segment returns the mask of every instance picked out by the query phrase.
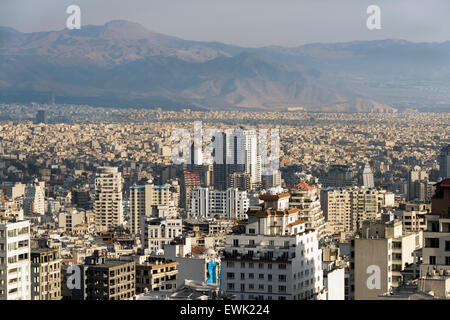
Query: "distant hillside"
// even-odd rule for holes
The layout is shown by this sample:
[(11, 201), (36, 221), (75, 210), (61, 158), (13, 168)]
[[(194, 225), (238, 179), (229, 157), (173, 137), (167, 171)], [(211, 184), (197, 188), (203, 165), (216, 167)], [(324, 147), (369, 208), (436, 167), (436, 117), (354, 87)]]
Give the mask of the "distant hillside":
[(273, 47), (245, 48), (218, 43), (189, 41), (153, 32), (135, 23), (118, 20), (99, 26), (86, 26), (78, 30), (66, 30), (25, 34), (7, 27), (0, 27), (0, 102), (48, 102), (53, 95), (58, 103), (83, 103), (103, 106), (178, 107), (193, 106), (208, 108), (228, 108), (233, 107), (279, 110), (312, 110), (358, 112), (392, 112), (392, 106), (413, 106), (410, 104), (447, 104), (450, 96), (450, 43), (411, 43), (400, 40), (392, 40), (327, 44), (313, 44), (292, 48)]

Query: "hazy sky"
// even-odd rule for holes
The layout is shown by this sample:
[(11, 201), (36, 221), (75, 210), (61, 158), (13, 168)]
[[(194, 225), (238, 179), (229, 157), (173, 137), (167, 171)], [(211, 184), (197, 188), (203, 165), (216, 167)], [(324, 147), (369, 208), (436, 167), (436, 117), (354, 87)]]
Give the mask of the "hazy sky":
[[(272, 45), (295, 46), (306, 43), (317, 42), (334, 42), (394, 38), (420, 42), (443, 41), (450, 40), (450, 0), (265, 0), (68, 0), (0, 0), (0, 25), (12, 27), (23, 32), (64, 29), (67, 17), (66, 8), (73, 3), (81, 7), (82, 26), (90, 24), (100, 25), (114, 19), (123, 19), (139, 23), (154, 31), (191, 40), (208, 41), (216, 41), (250, 47)], [(382, 30), (369, 31), (366, 26), (367, 15), (366, 8), (373, 4), (380, 6)]]

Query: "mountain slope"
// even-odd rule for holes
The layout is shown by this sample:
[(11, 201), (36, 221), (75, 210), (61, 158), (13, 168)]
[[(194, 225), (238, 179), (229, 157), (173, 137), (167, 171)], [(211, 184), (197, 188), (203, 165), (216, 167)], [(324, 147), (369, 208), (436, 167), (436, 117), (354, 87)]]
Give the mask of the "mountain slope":
[(282, 109), (303, 107), (310, 110), (361, 112), (392, 111), (389, 105), (408, 106), (419, 104), (445, 103), (450, 98), (450, 42), (440, 43), (412, 43), (400, 40), (391, 40), (329, 44), (313, 44), (290, 48), (275, 47), (245, 48), (218, 43), (189, 41), (153, 32), (139, 25), (128, 21), (116, 20), (101, 26), (86, 26), (79, 30), (66, 30), (25, 34), (6, 27), (0, 28), (0, 102), (48, 102), (53, 95), (58, 103), (84, 103), (96, 105), (158, 107), (184, 107), (188, 105), (211, 108), (236, 107), (272, 109)]

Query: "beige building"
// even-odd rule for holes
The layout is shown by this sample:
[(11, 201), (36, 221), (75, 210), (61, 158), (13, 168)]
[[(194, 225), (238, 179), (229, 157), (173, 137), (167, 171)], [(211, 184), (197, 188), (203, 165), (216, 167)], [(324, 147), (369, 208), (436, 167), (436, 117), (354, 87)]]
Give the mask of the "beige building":
[(319, 190), (314, 186), (310, 185), (304, 181), (301, 182), (291, 187), (290, 192), (291, 196), (289, 202), (289, 208), (298, 208), (298, 218), (306, 222), (306, 229), (316, 229), (319, 240), (325, 233), (325, 221), (322, 209), (321, 210), (320, 195)]
[(110, 228), (122, 225), (123, 221), (122, 192), (122, 177), (117, 167), (99, 167), (96, 175), (95, 184), (95, 198), (94, 203), (95, 223), (97, 228), (101, 231), (108, 231)]
[(350, 295), (356, 300), (365, 300), (378, 299), (378, 296), (387, 292), (393, 288), (398, 287), (401, 282), (401, 272), (407, 265), (415, 262), (413, 252), (422, 247), (422, 232), (409, 232), (403, 231), (401, 220), (394, 219), (392, 214), (384, 214), (381, 220), (367, 220), (362, 223), (361, 231), (352, 239), (350, 281), (352, 289)]
[(58, 218), (58, 224), (59, 228), (61, 228), (66, 232), (72, 233), (73, 232), (75, 227), (84, 223), (85, 221), (85, 215), (83, 212), (79, 212), (76, 210), (72, 210), (69, 212), (63, 212), (59, 213)]
[(31, 250), (31, 279), (32, 283), (31, 296), (32, 300), (61, 300), (61, 259), (58, 249), (44, 248), (40, 248)]
[(152, 206), (168, 206), (171, 199), (170, 185), (164, 185), (160, 186), (151, 184), (147, 184), (145, 185), (135, 185), (130, 187), (130, 227), (132, 233), (137, 234), (140, 232), (139, 223), (141, 216), (150, 216), (152, 213)]
[(418, 231), (420, 230), (425, 231), (427, 227), (426, 220), (426, 216), (430, 213), (431, 209), (431, 205), (422, 203), (406, 203), (400, 205), (401, 212), (403, 224), (403, 229), (406, 231)]
[(358, 231), (362, 222), (367, 219), (379, 219), (382, 208), (388, 208), (394, 205), (394, 199), (393, 194), (384, 190), (380, 190), (373, 188), (357, 187), (349, 188), (338, 188), (334, 189), (330, 188), (321, 191), (320, 199), (322, 208), (328, 225), (327, 228), (331, 230), (335, 229), (335, 232), (351, 232)]

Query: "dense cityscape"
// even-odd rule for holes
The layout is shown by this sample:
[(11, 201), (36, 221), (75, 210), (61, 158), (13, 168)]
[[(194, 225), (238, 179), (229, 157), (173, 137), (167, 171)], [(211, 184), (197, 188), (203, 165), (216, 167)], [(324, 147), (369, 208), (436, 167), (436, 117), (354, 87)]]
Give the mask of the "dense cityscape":
[[(434, 307), (420, 308), (428, 312), (450, 299), (450, 39), (449, 0), (385, 0), (370, 1), (253, 0), (127, 0), (38, 0), (0, 1), (0, 301), (4, 316), (32, 311), (33, 315), (116, 318), (188, 319), (240, 319), (295, 317), (375, 316), (386, 319), (388, 302), (430, 300)], [(391, 308), (402, 320), (417, 317), (418, 306)]]
[[(393, 114), (379, 113), (346, 113), (211, 111), (195, 111), (188, 108), (181, 111), (120, 109), (70, 105), (3, 104), (0, 127), (0, 262), (1, 268), (0, 299), (15, 300), (357, 300), (380, 299), (447, 299), (450, 276), (450, 233), (448, 219), (450, 212), (450, 114), (407, 111)], [(186, 129), (194, 135), (194, 121), (201, 121), (204, 130), (214, 127), (224, 134), (223, 154), (233, 154), (222, 163), (203, 164), (195, 162), (173, 164), (173, 130)], [(265, 170), (261, 157), (259, 129), (279, 129), (279, 168)], [(230, 139), (228, 130), (242, 129), (243, 135)], [(240, 151), (244, 155), (242, 163), (238, 161)]]

